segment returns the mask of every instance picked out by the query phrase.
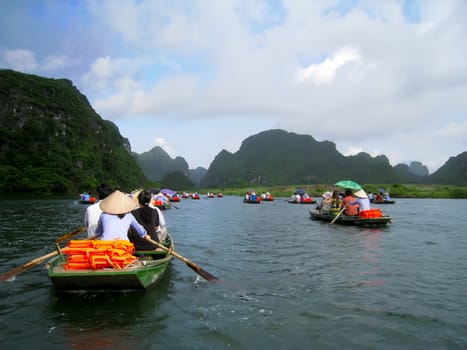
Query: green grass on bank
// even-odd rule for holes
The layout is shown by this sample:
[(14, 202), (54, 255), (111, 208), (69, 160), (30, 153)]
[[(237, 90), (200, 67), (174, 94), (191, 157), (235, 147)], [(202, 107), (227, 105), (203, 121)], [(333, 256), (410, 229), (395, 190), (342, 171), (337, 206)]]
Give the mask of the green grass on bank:
[[(467, 198), (467, 187), (463, 187), (448, 185), (433, 185), (411, 184), (361, 184), (367, 193), (377, 193), (379, 188), (384, 188), (390, 193), (391, 197), (398, 198)], [(321, 194), (328, 190), (340, 189), (332, 185), (318, 184), (312, 185), (278, 186), (267, 187), (259, 186), (254, 186), (242, 188), (217, 188), (199, 189), (196, 191), (202, 194), (209, 192), (217, 193), (221, 192), (227, 195), (237, 195), (242, 196), (248, 191), (255, 190), (259, 195), (263, 192), (269, 192), (275, 197), (289, 197), (297, 189), (304, 189), (310, 196), (315, 197), (321, 196)]]

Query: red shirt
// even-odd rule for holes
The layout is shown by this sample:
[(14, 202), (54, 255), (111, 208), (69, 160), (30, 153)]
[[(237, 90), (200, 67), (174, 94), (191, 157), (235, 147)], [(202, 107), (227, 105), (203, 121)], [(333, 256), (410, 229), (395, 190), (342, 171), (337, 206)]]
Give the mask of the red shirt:
[(347, 205), (344, 213), (346, 214), (344, 215), (351, 215), (351, 216), (359, 214), (358, 213), (358, 204), (351, 204), (349, 203), (355, 202), (355, 198), (353, 196), (349, 195), (345, 197), (344, 197), (342, 201), (342, 206), (343, 208), (346, 204)]

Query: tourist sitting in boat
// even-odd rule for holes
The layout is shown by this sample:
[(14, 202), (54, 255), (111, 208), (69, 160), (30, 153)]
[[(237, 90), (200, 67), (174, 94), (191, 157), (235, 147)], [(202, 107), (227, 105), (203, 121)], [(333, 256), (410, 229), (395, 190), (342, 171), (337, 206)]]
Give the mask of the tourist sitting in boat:
[(131, 212), (136, 206), (134, 201), (128, 196), (118, 190), (116, 190), (106, 198), (99, 203), (100, 207), (103, 212), (100, 216), (96, 231), (96, 238), (103, 240), (128, 240), (128, 230), (130, 226), (134, 228), (141, 237), (148, 240), (151, 238), (145, 229), (136, 219)]
[(98, 192), (99, 201), (87, 207), (85, 213), (84, 224), (87, 229), (87, 235), (89, 239), (95, 238), (95, 233), (100, 216), (102, 212), (100, 208), (100, 202), (113, 192), (113, 188), (105, 184), (100, 184), (96, 189), (97, 194)]
[(168, 234), (166, 223), (164, 216), (162, 212), (154, 203), (155, 202), (152, 202), (148, 205), (153, 209), (155, 209), (158, 213), (159, 218), (159, 222), (160, 232), (158, 232), (158, 241), (161, 242), (165, 241)]
[(356, 198), (355, 202), (351, 203), (356, 205), (357, 203), (359, 212), (362, 212), (366, 210), (370, 210), (370, 202), (368, 197), (364, 190), (360, 190), (358, 191), (357, 191), (353, 194)]
[(329, 214), (331, 211), (331, 205), (332, 193), (329, 191), (327, 191), (321, 195), (322, 199), (320, 203), (319, 205), (318, 203), (317, 209), (319, 209), (321, 213)]
[[(160, 242), (160, 231), (161, 233), (159, 213), (158, 210), (150, 207), (150, 205), (152, 198), (151, 194), (147, 191), (141, 191), (137, 197), (139, 208), (135, 209), (131, 212), (136, 219), (145, 229), (148, 235), (155, 241)], [(128, 238), (134, 245), (136, 250), (154, 250), (158, 246), (141, 237), (133, 227), (130, 227), (128, 231)]]
[(334, 191), (332, 192), (331, 203), (331, 213), (335, 215), (339, 213), (341, 206), (341, 199), (338, 191)]
[(345, 209), (344, 214), (349, 216), (353, 216), (358, 215), (358, 210), (359, 206), (355, 203), (356, 199), (353, 197), (352, 192), (349, 188), (345, 191), (345, 195), (341, 203), (341, 211), (344, 207)]

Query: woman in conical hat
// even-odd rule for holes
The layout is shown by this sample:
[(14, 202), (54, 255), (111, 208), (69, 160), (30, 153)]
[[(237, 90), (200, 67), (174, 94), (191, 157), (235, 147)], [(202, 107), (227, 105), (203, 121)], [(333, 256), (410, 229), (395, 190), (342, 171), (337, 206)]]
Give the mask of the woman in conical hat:
[(113, 240), (117, 239), (122, 240), (128, 240), (128, 230), (130, 226), (134, 228), (140, 237), (146, 239), (150, 239), (145, 229), (135, 218), (131, 213), (131, 212), (136, 206), (134, 201), (125, 194), (120, 191), (116, 190), (100, 202), (99, 206), (103, 212), (100, 216), (98, 226), (96, 230), (96, 238), (103, 240)]
[(370, 202), (368, 196), (364, 190), (359, 190), (353, 193), (353, 195), (356, 197), (356, 201), (355, 201), (359, 206), (359, 212), (360, 212), (371, 209), (370, 208)]

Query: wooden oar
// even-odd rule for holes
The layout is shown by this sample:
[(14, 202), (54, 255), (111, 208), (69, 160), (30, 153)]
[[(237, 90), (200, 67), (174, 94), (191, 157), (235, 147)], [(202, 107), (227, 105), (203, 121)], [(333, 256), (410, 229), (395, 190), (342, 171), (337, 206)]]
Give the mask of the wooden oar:
[(335, 217), (330, 223), (330, 224), (334, 224), (334, 223), (340, 216), (344, 211), (345, 210), (347, 205), (345, 205)]
[(172, 255), (181, 260), (192, 269), (202, 277), (207, 280), (209, 281), (218, 280), (218, 278), (208, 272), (190, 260), (174, 251), (171, 249), (158, 242), (151, 239), (148, 239), (148, 241), (168, 252)]
[[(17, 275), (33, 267), (38, 265), (47, 260), (59, 254), (58, 250), (55, 251), (51, 252), (40, 257), (34, 259), (22, 265), (1, 274), (0, 275), (0, 281), (4, 281), (8, 280)], [(58, 240), (62, 241), (80, 233), (86, 230), (83, 226), (79, 228), (57, 239)]]

